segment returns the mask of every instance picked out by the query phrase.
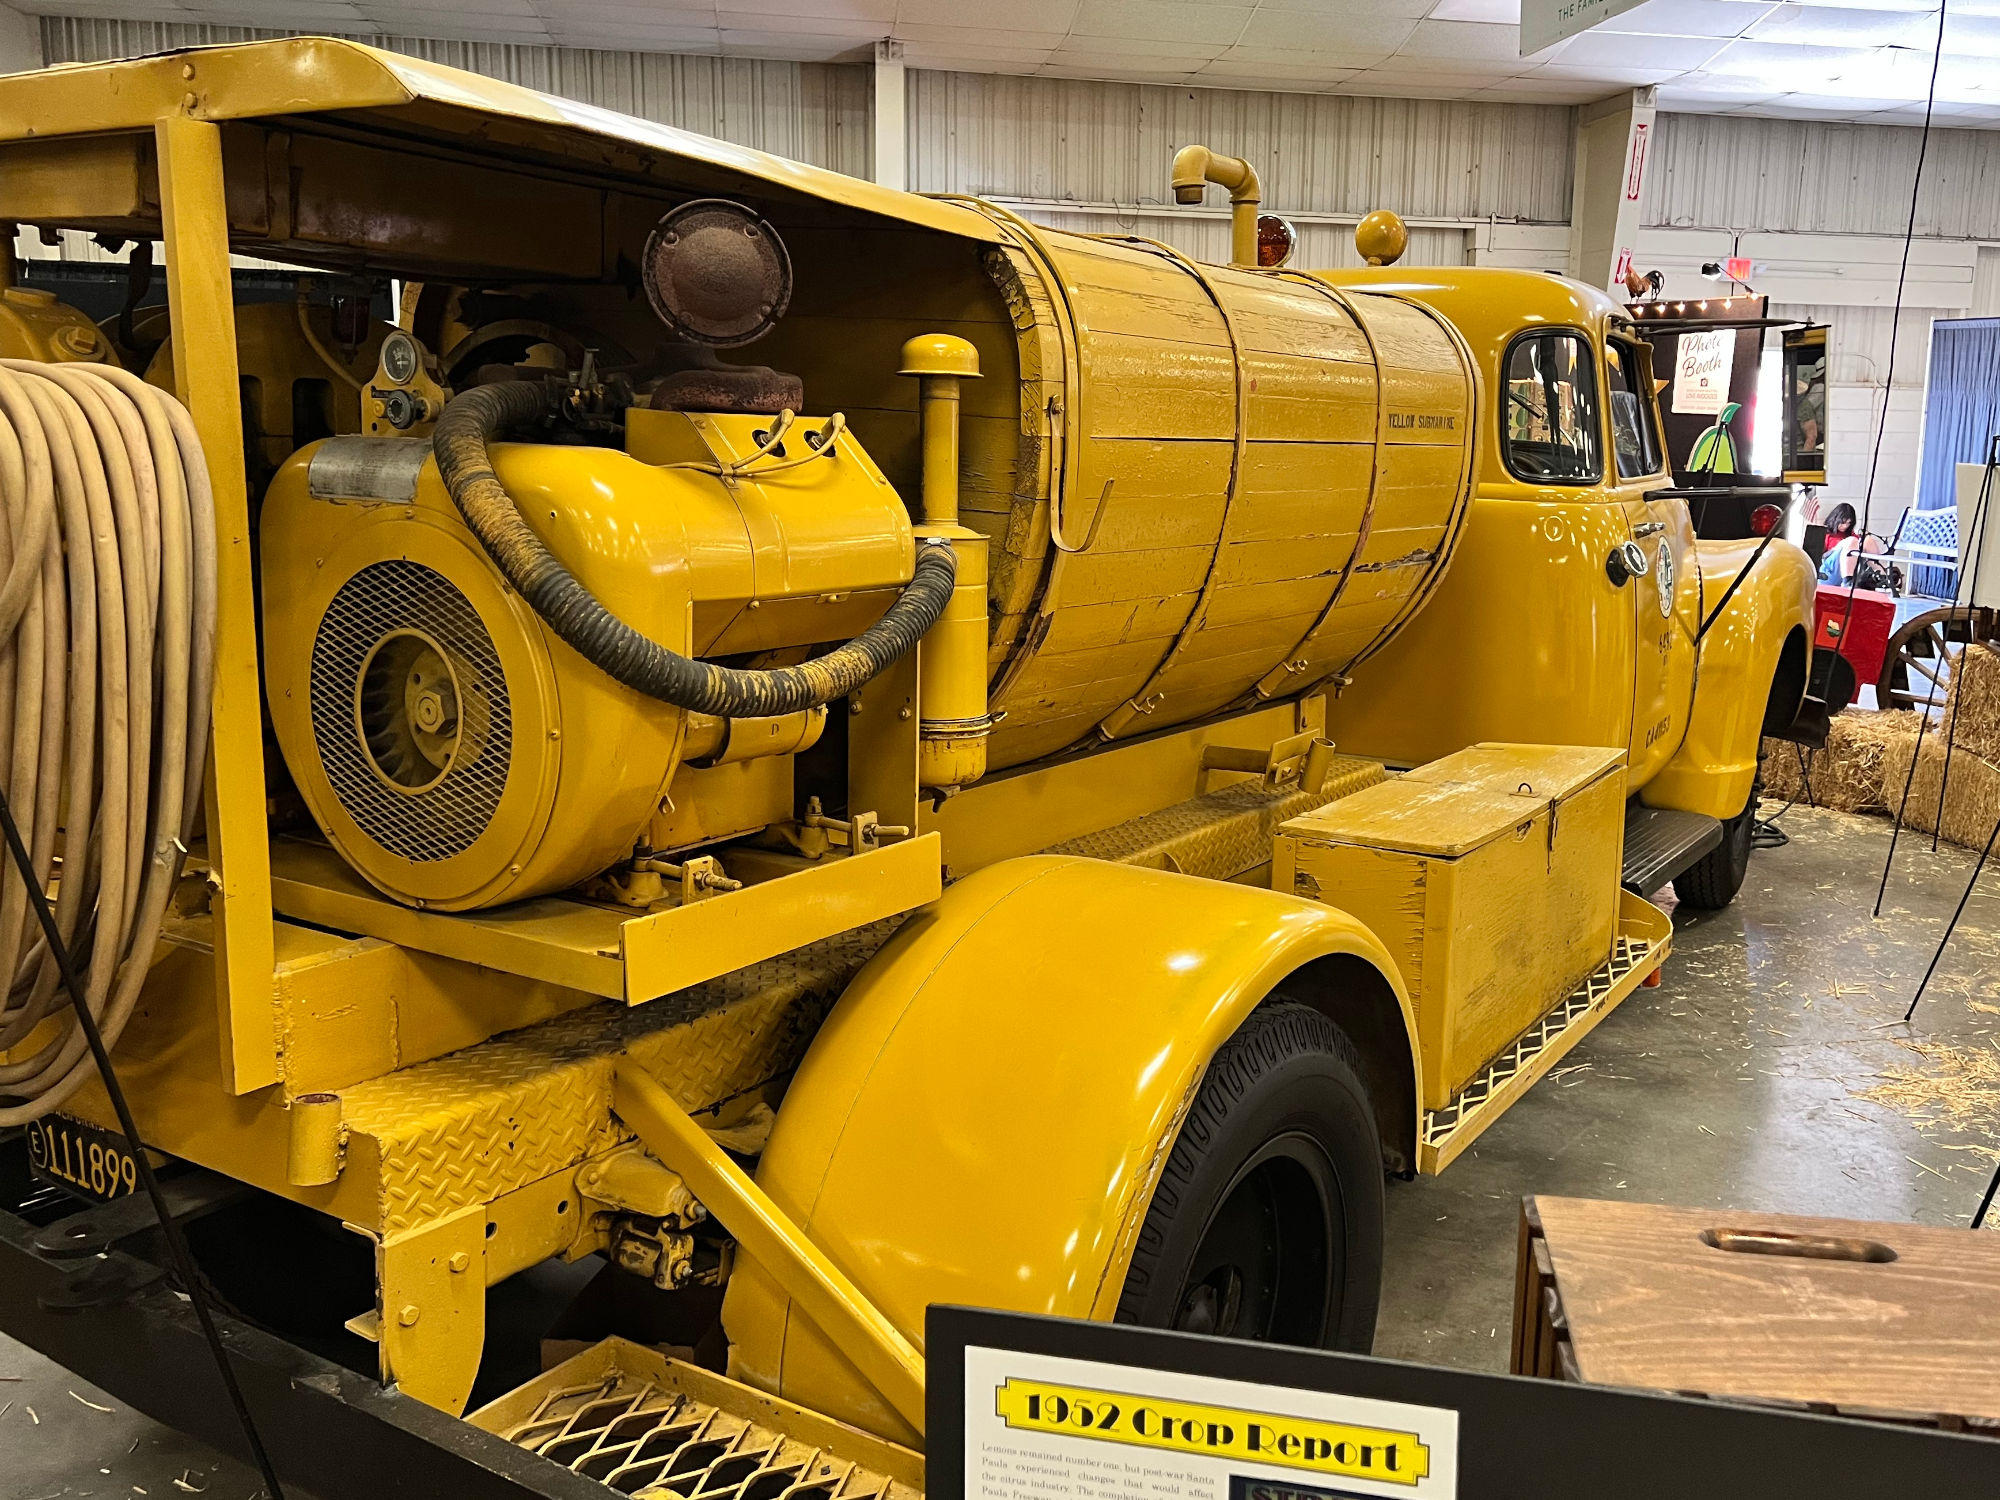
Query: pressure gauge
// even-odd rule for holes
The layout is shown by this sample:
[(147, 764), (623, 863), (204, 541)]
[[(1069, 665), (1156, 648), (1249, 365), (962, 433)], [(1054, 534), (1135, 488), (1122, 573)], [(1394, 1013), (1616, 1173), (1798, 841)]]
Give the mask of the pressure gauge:
[(406, 385), (416, 378), (421, 368), (421, 355), (416, 341), (407, 333), (397, 329), (386, 336), (380, 349), (380, 367), (385, 380), (393, 385)]

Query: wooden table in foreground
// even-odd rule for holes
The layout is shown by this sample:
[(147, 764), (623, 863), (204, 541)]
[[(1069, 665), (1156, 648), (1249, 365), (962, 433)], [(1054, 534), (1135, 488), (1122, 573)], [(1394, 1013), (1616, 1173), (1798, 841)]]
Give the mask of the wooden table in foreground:
[(2000, 1437), (2000, 1234), (1899, 1224), (1532, 1196), (1524, 1201), (1512, 1359), (1517, 1374), (1801, 1409)]

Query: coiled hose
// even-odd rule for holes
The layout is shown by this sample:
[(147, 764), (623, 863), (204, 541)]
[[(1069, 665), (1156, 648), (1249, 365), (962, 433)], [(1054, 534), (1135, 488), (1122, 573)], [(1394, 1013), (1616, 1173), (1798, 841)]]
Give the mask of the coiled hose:
[[(11, 747), (6, 796), (43, 889), (60, 869), (54, 919), (82, 974), (85, 996), (108, 1047), (116, 1042), (144, 984), (202, 786), (208, 738), (215, 620), (215, 530), (209, 479), (193, 421), (175, 399), (116, 367), (0, 360), (0, 743)], [(0, 1128), (22, 1124), (57, 1108), (95, 1073), (86, 1043), (14, 863), (0, 849), (0, 973), (9, 981), (0, 1012), (0, 1055), (45, 1032), (33, 1052), (0, 1066)]]
[(476, 387), (452, 398), (435, 427), (432, 443), (442, 480), (461, 516), (503, 575), (562, 640), (616, 680), (648, 696), (688, 710), (724, 717), (768, 717), (810, 709), (847, 694), (910, 651), (943, 613), (955, 584), (955, 559), (948, 544), (920, 545), (910, 582), (882, 618), (849, 643), (799, 665), (759, 670), (733, 669), (680, 655), (658, 644), (614, 617), (541, 542), (493, 471), (487, 444), (509, 427), (552, 414), (557, 399), (549, 386), (517, 381)]

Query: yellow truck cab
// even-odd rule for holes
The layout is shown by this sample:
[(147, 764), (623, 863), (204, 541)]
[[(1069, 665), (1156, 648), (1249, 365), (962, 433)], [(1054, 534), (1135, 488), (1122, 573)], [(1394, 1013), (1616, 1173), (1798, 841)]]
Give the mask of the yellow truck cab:
[(1477, 484), (1453, 567), (1411, 627), (1354, 671), (1330, 707), (1330, 730), (1345, 749), (1413, 765), (1487, 739), (1625, 746), (1634, 817), (1626, 833), (1627, 882), (1648, 894), (1671, 877), (1681, 902), (1696, 909), (1725, 906), (1740, 886), (1748, 856), (1760, 737), (1789, 731), (1806, 688), (1815, 571), (1800, 548), (1779, 540), (1762, 549), (1751, 575), (1736, 583), (1756, 543), (1696, 540), (1686, 500), (1672, 490), (1648, 345), (1623, 307), (1603, 292), (1555, 275), (1504, 269), (1381, 269), (1317, 273), (1333, 284), (1406, 294), (1446, 314), (1476, 352), (1484, 383)]
[[(1154, 242), (1042, 230), (997, 204), (906, 193), (349, 42), (295, 37), (0, 78), (0, 221), (135, 247), (128, 306), (97, 324), (24, 283), (5, 296), (37, 317), (0, 324), (0, 412), (27, 458), (0, 461), (24, 521), (5, 587), (21, 860), (0, 867), (0, 1180), (59, 1187), (0, 1203), (0, 1318), (18, 1335), (150, 1412), (194, 1386), (147, 1320), (182, 1318), (171, 1297), (98, 1318), (76, 1280), (151, 1285), (153, 1163), (194, 1248), (185, 1289), (263, 1331), (237, 1357), (282, 1366), (267, 1400), (332, 1398), (395, 1421), (416, 1401), (473, 1423), (452, 1438), (585, 1464), (563, 1436), (578, 1397), (633, 1403), (631, 1493), (662, 1479), (706, 1423), (765, 1435), (742, 1492), (818, 1494), (782, 1456), (830, 1451), (899, 1496), (922, 1484), (924, 1309), (944, 1301), (1366, 1350), (1380, 1293), (1385, 1178), (1441, 1170), (1669, 958), (1673, 927), (1627, 866), (1628, 807), (1743, 828), (1761, 725), (1798, 709), (1811, 585), (1799, 554), (1698, 548), (1664, 476), (1646, 352), (1602, 295), (1554, 278), (1481, 271), (1311, 274), (1202, 264)], [(595, 1266), (593, 1348), (487, 1403), (473, 1396), (489, 1347), (488, 1292), (553, 1259)], [(292, 302), (244, 301), (231, 256), (300, 268)], [(1254, 174), (1197, 147), (1179, 196), (1218, 174), (1255, 214)], [(79, 930), (92, 948), (73, 986), (61, 956)]]

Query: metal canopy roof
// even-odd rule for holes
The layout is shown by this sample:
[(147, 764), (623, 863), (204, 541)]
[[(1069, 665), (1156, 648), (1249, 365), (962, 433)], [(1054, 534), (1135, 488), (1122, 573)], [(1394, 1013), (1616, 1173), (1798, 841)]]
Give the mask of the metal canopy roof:
[(179, 113), (214, 122), (318, 119), (466, 149), (488, 166), (572, 164), (637, 187), (697, 192), (730, 190), (812, 202), (981, 241), (994, 239), (993, 223), (976, 211), (659, 124), (352, 42), (325, 38), (296, 38), (185, 50), (109, 63), (67, 65), (39, 72), (0, 77), (0, 141), (150, 129), (159, 118)]

